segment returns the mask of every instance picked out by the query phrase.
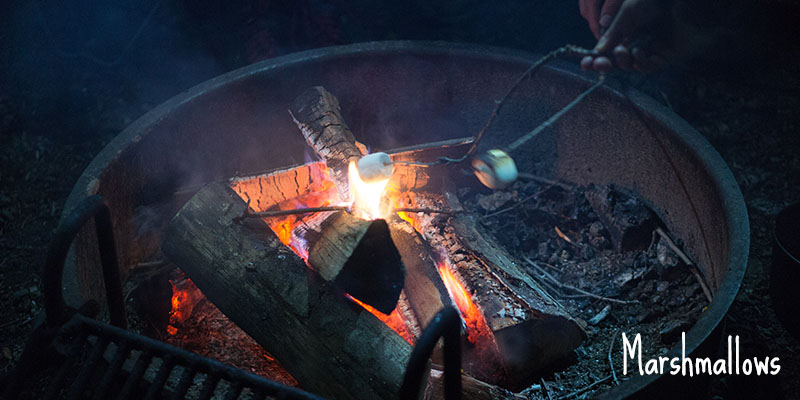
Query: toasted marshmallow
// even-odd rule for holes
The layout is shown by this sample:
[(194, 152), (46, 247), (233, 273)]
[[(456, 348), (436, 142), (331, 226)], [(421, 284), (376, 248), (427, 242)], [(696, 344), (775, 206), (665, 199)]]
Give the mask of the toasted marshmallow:
[(391, 159), (388, 154), (381, 152), (369, 154), (359, 159), (357, 165), (360, 178), (366, 183), (370, 183), (388, 179), (391, 178), (393, 171), (393, 164)]
[(493, 149), (476, 157), (472, 162), (473, 171), (477, 178), (486, 186), (492, 189), (501, 189), (506, 187), (515, 181), (519, 175), (514, 161), (505, 151), (498, 149)]

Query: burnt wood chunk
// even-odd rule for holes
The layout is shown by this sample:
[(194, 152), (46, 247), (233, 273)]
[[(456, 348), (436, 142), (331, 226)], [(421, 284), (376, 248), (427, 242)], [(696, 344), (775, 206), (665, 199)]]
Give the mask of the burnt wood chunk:
[(396, 217), (389, 222), (389, 227), (392, 239), (401, 255), (407, 272), (404, 286), (405, 295), (416, 318), (422, 328), (426, 327), (439, 311), (443, 309), (445, 304), (450, 304), (449, 296), (438, 272), (437, 265), (430, 248), (416, 230), (408, 223)]
[(615, 190), (610, 186), (589, 188), (584, 194), (589, 203), (608, 232), (616, 251), (644, 250), (648, 247), (652, 239), (653, 232), (658, 225), (657, 219), (650, 209), (639, 200)]
[(303, 388), (327, 397), (342, 399), (391, 399), (396, 397), (411, 350), (411, 345), (370, 313), (345, 298), (280, 241), (262, 219), (250, 218), (235, 222), (248, 206), (233, 190), (223, 184), (213, 183), (206, 186), (187, 203), (170, 222), (162, 248), (166, 256), (183, 270), (186, 274), (222, 312), (272, 354)]
[(357, 161), (364, 154), (356, 144), (356, 139), (342, 117), (339, 103), (336, 97), (321, 86), (309, 88), (301, 94), (292, 102), (289, 110), (295, 122), (309, 144), (321, 158), (328, 168), (343, 201), (347, 201), (349, 197), (348, 180), (348, 165), (351, 160)]
[(402, 258), (392, 239), (387, 222), (381, 219), (369, 221), (355, 217), (346, 212), (337, 212), (325, 219), (320, 226), (318, 234), (307, 234), (309, 253), (308, 263), (326, 280), (333, 282), (335, 286), (385, 314), (389, 314), (395, 307), (404, 285), (405, 271)]

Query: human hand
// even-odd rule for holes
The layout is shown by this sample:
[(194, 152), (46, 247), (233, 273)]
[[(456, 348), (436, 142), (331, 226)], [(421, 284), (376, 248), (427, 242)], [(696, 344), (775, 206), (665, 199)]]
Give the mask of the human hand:
[(589, 24), (590, 29), (596, 38), (599, 39), (612, 22), (624, 0), (579, 0), (580, 13)]
[[(605, 72), (616, 66), (625, 70), (635, 69), (648, 72), (665, 64), (664, 51), (655, 51), (652, 47), (645, 50), (643, 46), (643, 41), (656, 37), (665, 36), (657, 30), (669, 30), (665, 25), (657, 22), (670, 11), (661, 6), (664, 1), (654, 0), (606, 0), (600, 8), (597, 3), (602, 0), (580, 0), (581, 13), (589, 22), (590, 28), (599, 39), (595, 49), (598, 55), (584, 57), (581, 62), (581, 67), (586, 70), (594, 70)], [(604, 24), (609, 28), (603, 33)], [(601, 16), (594, 20), (598, 12)]]

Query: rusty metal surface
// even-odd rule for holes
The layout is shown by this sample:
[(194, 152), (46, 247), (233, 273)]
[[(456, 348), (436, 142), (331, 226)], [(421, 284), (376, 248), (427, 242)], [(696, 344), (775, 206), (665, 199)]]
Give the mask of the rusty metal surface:
[[(160, 240), (160, 228), (192, 194), (191, 189), (175, 197), (175, 189), (197, 187), (206, 182), (304, 162), (304, 142), (287, 111), (287, 106), (299, 92), (313, 85), (323, 85), (340, 99), (343, 114), (357, 138), (373, 151), (476, 134), (489, 115), (494, 102), (537, 56), (503, 49), (429, 42), (378, 42), (312, 50), (254, 64), (207, 81), (153, 109), (114, 139), (92, 162), (77, 183), (64, 209), (70, 209), (86, 195), (101, 194), (115, 211), (114, 222), (123, 277), (131, 265), (156, 253)], [(698, 263), (715, 293), (715, 300), (687, 334), (687, 351), (695, 349), (717, 327), (738, 290), (746, 265), (749, 246), (749, 225), (743, 198), (728, 167), (707, 141), (677, 115), (640, 93), (603, 87), (547, 131), (514, 153), (521, 171), (534, 170), (576, 183), (612, 183), (647, 200), (672, 232), (685, 242), (687, 253)], [(542, 70), (521, 85), (488, 133), (485, 145), (506, 144), (538, 124), (591, 84), (590, 77), (580, 75), (571, 64), (560, 63)], [(65, 278), (67, 301), (72, 304), (103, 296), (99, 278), (68, 263)], [(93, 233), (87, 231), (80, 234), (71, 256), (97, 263), (92, 252)], [(652, 376), (626, 381), (609, 395), (631, 395), (657, 378)]]

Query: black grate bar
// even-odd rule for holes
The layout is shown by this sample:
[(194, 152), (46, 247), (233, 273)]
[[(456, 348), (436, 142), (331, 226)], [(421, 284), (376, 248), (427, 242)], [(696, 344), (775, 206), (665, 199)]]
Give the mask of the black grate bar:
[(61, 366), (51, 381), (50, 381), (43, 397), (45, 399), (51, 399), (57, 397), (62, 388), (62, 384), (67, 376), (72, 372), (75, 364), (84, 347), (86, 337), (88, 336), (88, 332), (80, 331), (69, 344), (69, 349)]
[(231, 382), (231, 385), (224, 398), (224, 400), (233, 400), (238, 399), (242, 391), (243, 387), (241, 382), (235, 381), (237, 382)]
[(197, 371), (195, 369), (185, 367), (177, 386), (175, 389), (173, 399), (178, 400), (183, 399), (188, 389), (193, 383), (194, 377)]
[(92, 349), (88, 359), (83, 363), (83, 367), (75, 380), (74, 380), (67, 398), (76, 400), (82, 397), (85, 386), (94, 372), (96, 367), (101, 361), (107, 347), (110, 341), (110, 338), (104, 337), (99, 337)]
[[(174, 358), (176, 365), (191, 369), (191, 375), (201, 372), (211, 376), (216, 375), (221, 379), (231, 382), (241, 382), (243, 388), (252, 388), (255, 392), (259, 389), (263, 391), (264, 395), (278, 398), (312, 400), (321, 400), (321, 397), (296, 388), (284, 385), (222, 363), (150, 338), (144, 337), (115, 326), (111, 326), (87, 317), (76, 315), (73, 319), (75, 324), (80, 324), (92, 334), (110, 336), (115, 343), (127, 340), (131, 342), (133, 348), (139, 349), (153, 356), (163, 356), (170, 355)], [(180, 385), (176, 393), (181, 399), (192, 382), (190, 378), (185, 389)]]
[(219, 374), (215, 373), (207, 375), (203, 383), (198, 399), (203, 400), (210, 399), (213, 395), (216, 388), (221, 378)]
[(172, 371), (175, 364), (174, 358), (166, 355), (158, 371), (145, 396), (145, 400), (149, 400), (161, 398), (160, 392), (163, 388), (164, 384)]
[(104, 400), (108, 398), (107, 393), (111, 387), (112, 383), (115, 381), (124, 362), (128, 358), (130, 350), (130, 343), (127, 341), (123, 341), (117, 345), (116, 351), (94, 395), (94, 400)]
[(153, 355), (145, 349), (140, 354), (129, 376), (124, 385), (119, 398), (121, 400), (126, 400), (131, 398), (146, 370), (147, 366), (151, 363)]

